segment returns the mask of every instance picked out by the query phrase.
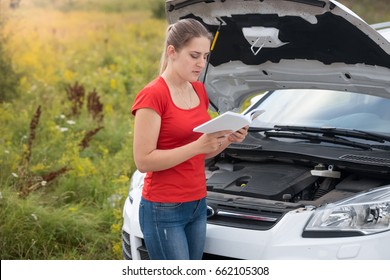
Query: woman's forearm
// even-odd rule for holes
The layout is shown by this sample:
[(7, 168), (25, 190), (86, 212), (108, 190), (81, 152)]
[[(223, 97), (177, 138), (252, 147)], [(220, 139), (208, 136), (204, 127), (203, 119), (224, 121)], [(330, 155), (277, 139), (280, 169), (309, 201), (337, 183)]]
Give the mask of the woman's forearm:
[(194, 142), (177, 148), (166, 150), (155, 149), (146, 155), (137, 155), (136, 150), (134, 153), (135, 162), (138, 169), (142, 172), (148, 172), (159, 171), (171, 168), (199, 154), (198, 150)]

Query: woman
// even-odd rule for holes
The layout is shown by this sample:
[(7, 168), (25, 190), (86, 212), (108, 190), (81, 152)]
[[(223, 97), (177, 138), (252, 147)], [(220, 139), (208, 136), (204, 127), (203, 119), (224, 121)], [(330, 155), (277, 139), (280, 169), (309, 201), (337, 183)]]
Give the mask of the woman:
[(138, 94), (132, 107), (132, 112), (135, 116), (134, 137), (134, 159), (138, 169), (146, 174), (139, 212), (139, 220), (150, 259), (201, 259), (204, 249), (206, 226), (206, 184), (204, 168), (204, 160), (218, 154), (232, 142), (241, 142), (247, 134), (247, 127), (236, 132), (222, 131), (210, 134), (193, 133), (193, 128), (209, 120), (208, 109), (209, 102), (204, 86), (198, 79), (206, 64), (212, 39), (212, 35), (201, 23), (193, 19), (183, 19), (168, 27), (161, 67), (160, 76), (144, 87)]

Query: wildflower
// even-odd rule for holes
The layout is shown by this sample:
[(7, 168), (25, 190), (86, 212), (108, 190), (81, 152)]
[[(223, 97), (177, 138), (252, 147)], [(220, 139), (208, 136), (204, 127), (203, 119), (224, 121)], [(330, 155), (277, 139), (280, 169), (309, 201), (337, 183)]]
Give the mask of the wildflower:
[(47, 182), (48, 181), (43, 180), (42, 182), (41, 180), (41, 186), (46, 186)]
[(39, 172), (47, 169), (47, 165), (46, 167), (43, 163), (39, 163), (33, 166), (31, 166), (30, 170), (35, 173), (35, 172)]
[(66, 70), (64, 73), (64, 76), (65, 80), (70, 81), (72, 81), (74, 77), (74, 72), (70, 70)]
[(116, 179), (112, 180), (112, 182), (117, 183), (125, 183), (129, 182), (130, 178), (128, 176), (124, 175), (120, 175), (120, 177)]
[(72, 120), (67, 120), (69, 121), (65, 121), (70, 125), (74, 125), (76, 122)]
[(30, 88), (30, 92), (32, 92), (36, 90), (37, 88), (37, 86), (36, 85), (32, 85)]
[(61, 119), (65, 119), (67, 117), (63, 114), (61, 114), (60, 117)]
[(122, 197), (122, 196), (118, 194), (114, 194), (112, 195), (107, 199), (110, 206), (114, 208), (115, 208), (120, 201)]
[(114, 243), (113, 241), (112, 246), (112, 252), (116, 255), (120, 257), (122, 257), (122, 244), (119, 242)]
[(33, 213), (32, 212), (31, 216), (36, 222), (38, 219), (37, 215)]
[(9, 150), (5, 150), (4, 153), (9, 154), (11, 152)]
[(67, 127), (61, 127), (59, 128), (61, 132), (65, 132), (69, 130)]
[(18, 178), (19, 177), (16, 173), (12, 173), (12, 175), (13, 177)]
[(121, 230), (121, 224), (114, 224), (112, 225), (111, 226), (111, 232), (116, 233), (120, 232)]
[(115, 79), (111, 79), (110, 85), (112, 89), (116, 89), (117, 88), (117, 84)]

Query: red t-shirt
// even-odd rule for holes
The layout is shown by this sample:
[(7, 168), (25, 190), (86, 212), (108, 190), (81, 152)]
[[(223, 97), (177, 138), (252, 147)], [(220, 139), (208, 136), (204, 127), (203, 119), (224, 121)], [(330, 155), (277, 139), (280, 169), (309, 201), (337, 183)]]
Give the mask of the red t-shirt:
[[(169, 89), (164, 79), (160, 76), (151, 82), (140, 91), (136, 97), (132, 109), (132, 114), (135, 115), (137, 109), (144, 108), (150, 108), (156, 111), (161, 117), (161, 126), (159, 136), (157, 143), (157, 149), (166, 150), (182, 146), (198, 139), (202, 134), (193, 132), (193, 128), (209, 120), (210, 117), (207, 111), (209, 105), (209, 101), (204, 86), (201, 82), (194, 82), (192, 85), (200, 100), (200, 104), (194, 108), (188, 109), (183, 109), (176, 106), (173, 101), (170, 94)], [(200, 154), (176, 166), (162, 171), (148, 172), (145, 177), (143, 191), (143, 197), (148, 200), (155, 202), (186, 202), (200, 199), (206, 197), (206, 185), (204, 165), (205, 155)]]

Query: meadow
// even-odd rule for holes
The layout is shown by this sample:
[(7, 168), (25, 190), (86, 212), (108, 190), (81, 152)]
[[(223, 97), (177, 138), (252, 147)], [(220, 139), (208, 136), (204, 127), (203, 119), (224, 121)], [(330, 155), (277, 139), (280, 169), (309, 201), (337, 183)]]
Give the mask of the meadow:
[(0, 259), (121, 259), (121, 243), (122, 207), (128, 191), (129, 179), (135, 168), (132, 159), (132, 126), (130, 107), (135, 93), (149, 80), (157, 74), (166, 21), (153, 17), (147, 2), (135, 10), (131, 6), (115, 11), (115, 1), (110, 2), (111, 8), (104, 6), (89, 10), (82, 7), (55, 6), (44, 5), (43, 1), (33, 1), (23, 6), (23, 0), (19, 8), (11, 10), (2, 7), (7, 17), (3, 28), (5, 51), (9, 55), (19, 82), (13, 97), (8, 96), (0, 105), (0, 218)]
[[(157, 75), (164, 35), (167, 24), (161, 9), (164, 1), (154, 0), (137, 1), (133, 0), (22, 0), (18, 7), (10, 8), (9, 1), (0, 1), (0, 140), (0, 259), (122, 259), (121, 244), (122, 208), (127, 195), (130, 178), (135, 169), (132, 157), (132, 119), (130, 109), (134, 96), (146, 83)], [(385, 1), (347, 1), (342, 1), (369, 22), (390, 21), (389, 8)]]

